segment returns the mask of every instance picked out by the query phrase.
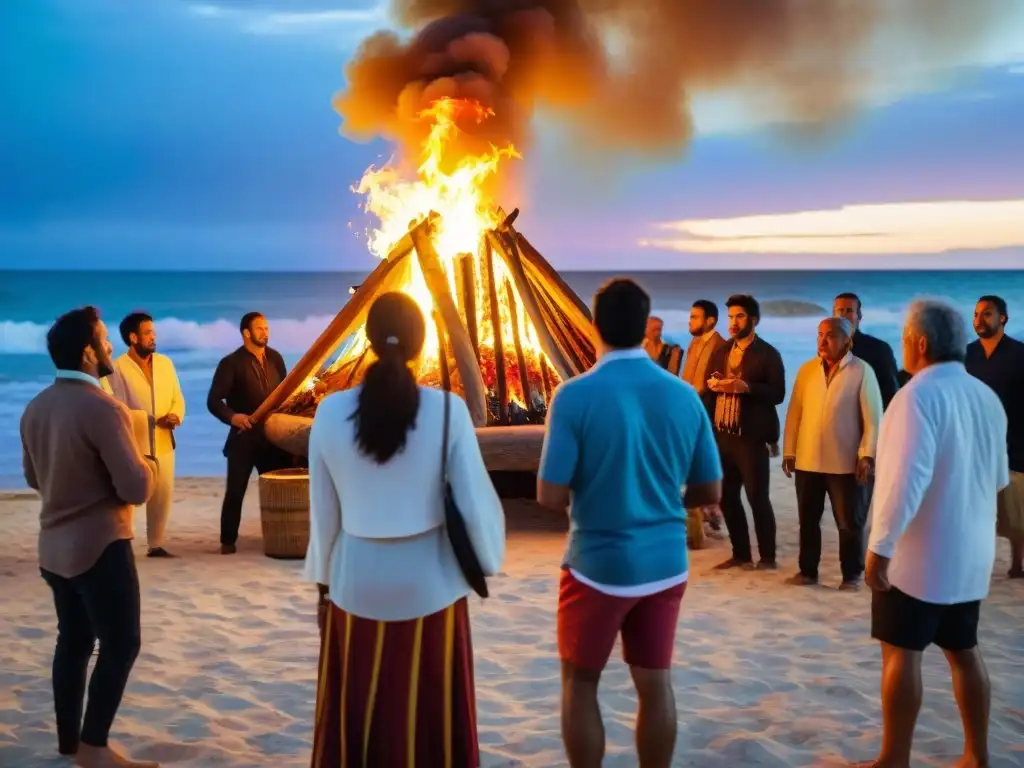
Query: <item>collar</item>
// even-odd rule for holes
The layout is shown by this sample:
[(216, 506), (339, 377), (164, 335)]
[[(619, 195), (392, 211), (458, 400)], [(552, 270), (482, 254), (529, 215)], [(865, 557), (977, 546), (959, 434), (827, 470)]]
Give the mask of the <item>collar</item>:
[(748, 349), (756, 342), (757, 338), (756, 332), (748, 336), (749, 342), (747, 340), (745, 344), (738, 340), (733, 339), (733, 345), (739, 348), (744, 351)]
[(623, 360), (638, 359), (650, 359), (648, 352), (643, 347), (637, 347), (633, 348), (613, 350), (602, 354), (595, 364), (594, 369), (598, 368), (607, 363)]
[(706, 342), (712, 338), (717, 333), (717, 329), (713, 328), (706, 332), (699, 337), (702, 341)]
[(914, 374), (911, 381), (916, 382), (933, 377), (954, 374), (965, 371), (965, 364), (955, 361), (931, 364)]
[[(848, 351), (844, 357), (840, 359), (836, 365), (835, 371), (840, 371), (848, 365), (854, 357), (852, 351)], [(819, 358), (819, 362), (823, 370), (825, 369), (824, 361)]]
[(89, 383), (97, 387), (103, 388), (100, 381), (94, 377), (81, 371), (73, 370), (58, 370), (54, 378), (58, 379), (78, 381)]

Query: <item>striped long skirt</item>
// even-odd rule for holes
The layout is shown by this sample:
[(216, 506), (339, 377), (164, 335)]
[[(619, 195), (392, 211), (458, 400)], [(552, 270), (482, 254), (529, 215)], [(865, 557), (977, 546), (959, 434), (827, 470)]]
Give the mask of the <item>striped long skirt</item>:
[(472, 648), (467, 600), (462, 599), (447, 608), (423, 618), (392, 622), (371, 620), (352, 615), (331, 604), (323, 635), (317, 693), (312, 768), (478, 768), (479, 756)]

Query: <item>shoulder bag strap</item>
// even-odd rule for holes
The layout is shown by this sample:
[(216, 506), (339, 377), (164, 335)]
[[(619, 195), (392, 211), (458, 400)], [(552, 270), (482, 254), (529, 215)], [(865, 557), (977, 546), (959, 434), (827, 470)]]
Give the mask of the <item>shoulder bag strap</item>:
[(441, 474), (442, 486), (448, 483), (447, 472), (447, 455), (449, 439), (450, 405), (450, 394), (446, 389), (443, 393), (444, 397), (444, 421), (443, 426)]

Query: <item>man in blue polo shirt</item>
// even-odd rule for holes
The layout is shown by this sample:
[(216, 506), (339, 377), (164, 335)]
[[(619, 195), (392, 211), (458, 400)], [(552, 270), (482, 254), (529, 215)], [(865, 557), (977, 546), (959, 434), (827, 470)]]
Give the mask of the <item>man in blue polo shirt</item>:
[(551, 402), (538, 482), (538, 502), (563, 513), (570, 506), (570, 534), (561, 577), (558, 612), (558, 642), (562, 668), (562, 735), (572, 768), (600, 767), (604, 752), (604, 730), (597, 699), (598, 682), (620, 632), (624, 655), (638, 692), (637, 746), (640, 766), (669, 766), (676, 737), (676, 712), (669, 675), (679, 610), (687, 579), (686, 509), (720, 502), (722, 469), (709, 418), (694, 388), (659, 367), (641, 346), (650, 309), (650, 297), (633, 281), (616, 278), (600, 289), (594, 299), (594, 321), (600, 340), (600, 359), (592, 371), (561, 384)]

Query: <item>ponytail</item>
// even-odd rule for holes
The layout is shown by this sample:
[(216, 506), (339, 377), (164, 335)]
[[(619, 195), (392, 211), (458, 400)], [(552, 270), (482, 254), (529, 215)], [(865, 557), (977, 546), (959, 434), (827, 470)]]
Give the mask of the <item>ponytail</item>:
[(350, 418), (355, 424), (355, 438), (359, 451), (379, 464), (384, 464), (404, 449), (409, 431), (415, 427), (420, 401), (420, 390), (408, 363), (417, 356), (422, 348), (424, 337), (423, 317), (415, 303), (402, 293), (383, 294), (371, 307), (367, 319), (367, 336), (377, 357), (364, 374), (356, 409)]

